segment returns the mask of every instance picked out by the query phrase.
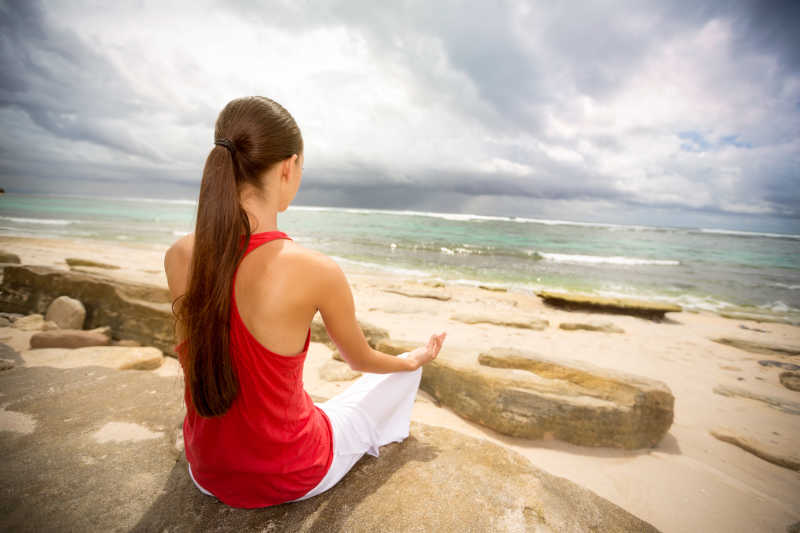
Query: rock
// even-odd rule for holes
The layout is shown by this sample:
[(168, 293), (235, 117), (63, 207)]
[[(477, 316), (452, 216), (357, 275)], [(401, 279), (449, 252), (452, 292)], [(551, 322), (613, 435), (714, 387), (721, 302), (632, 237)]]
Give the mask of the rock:
[(679, 305), (657, 302), (652, 302), (628, 298), (613, 298), (581, 294), (561, 293), (546, 291), (541, 291), (536, 293), (547, 305), (568, 310), (582, 310), (632, 315), (655, 320), (663, 319), (666, 312), (679, 312), (683, 309)]
[(13, 324), (17, 319), (21, 318), (26, 315), (24, 315), (19, 313), (16, 313), (0, 312), (0, 317), (6, 319), (9, 323)]
[(11, 327), (12, 323), (11, 321), (4, 317), (0, 317), (0, 327)]
[(442, 288), (446, 286), (445, 283), (439, 281), (429, 280), (431, 281), (426, 281), (422, 283), (425, 285), (434, 288)]
[(763, 333), (769, 333), (767, 332), (769, 331), (758, 328), (750, 327), (746, 325), (740, 323), (739, 328), (746, 330), (758, 332)]
[(713, 392), (720, 395), (730, 397), (736, 397), (761, 401), (774, 408), (792, 414), (800, 414), (800, 403), (777, 397), (761, 394), (738, 387), (723, 385), (718, 385), (713, 388)]
[(388, 337), (378, 342), (374, 348), (379, 351), (391, 355), (399, 355), (406, 352), (411, 351), (425, 344), (421, 342), (412, 342), (392, 339)]
[(121, 267), (114, 265), (108, 264), (91, 260), (76, 258), (66, 258), (65, 261), (70, 268), (79, 267), (90, 267), (106, 269), (118, 269)]
[(548, 320), (533, 318), (521, 318), (517, 319), (512, 317), (491, 316), (463, 313), (458, 313), (451, 316), (451, 320), (457, 321), (469, 324), (485, 323), (494, 325), (524, 329), (539, 330), (543, 330), (547, 328), (549, 324)]
[(60, 328), (67, 329), (82, 329), (86, 315), (86, 311), (82, 303), (78, 300), (65, 296), (60, 296), (52, 301), (48, 307), (45, 319), (56, 323)]
[(40, 314), (31, 314), (18, 319), (13, 324), (14, 328), (24, 331), (41, 331), (45, 326), (44, 316)]
[[(178, 433), (184, 414), (182, 394), (176, 394), (175, 381), (149, 372), (133, 374), (104, 368), (84, 369), (20, 368), (0, 374), (0, 383), (7, 409), (35, 421), (31, 433), (0, 431), (0, 484), (5, 512), (0, 514), (0, 531), (230, 531), (367, 532), (382, 531), (481, 532), (485, 531), (652, 532), (656, 529), (621, 508), (570, 481), (540, 470), (520, 455), (483, 439), (469, 437), (451, 430), (412, 422), (407, 439), (381, 447), (379, 457), (365, 455), (337, 485), (309, 500), (257, 509), (234, 509), (199, 491), (189, 478), (185, 456), (178, 448)], [(102, 435), (114, 437), (101, 443)]]
[(564, 322), (559, 324), (560, 329), (568, 331), (583, 330), (610, 333), (624, 333), (623, 329), (611, 323), (580, 323)]
[(503, 287), (494, 286), (482, 285), (478, 285), (479, 289), (496, 292), (507, 292), (508, 290), (507, 288)]
[(461, 416), (506, 435), (539, 440), (547, 436), (584, 446), (606, 446), (630, 449), (654, 447), (669, 429), (673, 420), (674, 398), (668, 386), (660, 381), (604, 369), (583, 362), (547, 359), (531, 353), (509, 348), (495, 348), (479, 355), (477, 362), (443, 352), (435, 359), (424, 366), (420, 387)]
[(320, 378), (330, 382), (345, 381), (350, 381), (357, 378), (363, 374), (350, 368), (350, 366), (346, 363), (341, 363), (333, 360), (329, 360), (322, 365), (319, 370), (319, 374)]
[(417, 289), (395, 288), (382, 289), (384, 292), (402, 295), (407, 297), (416, 298), (427, 298), (442, 301), (448, 301), (452, 298), (450, 295), (442, 292)]
[(138, 341), (127, 339), (123, 339), (125, 340), (118, 340), (112, 341), (112, 345), (117, 346), (130, 347), (134, 347), (141, 346), (141, 345)]
[(780, 438), (773, 435), (768, 440), (760, 439), (752, 435), (743, 435), (741, 430), (737, 431), (728, 428), (718, 427), (710, 430), (711, 435), (720, 440), (737, 446), (767, 461), (782, 467), (800, 472), (800, 456), (798, 452), (797, 443), (788, 438)]
[[(376, 348), (378, 342), (390, 335), (387, 330), (366, 322), (358, 320), (358, 323), (361, 328), (367, 342), (372, 348)], [(311, 342), (317, 342), (324, 343), (332, 349), (336, 350), (337, 348), (333, 342), (329, 337), (323, 321), (318, 314), (313, 320), (311, 326)]]
[(796, 364), (779, 361), (767, 360), (758, 361), (759, 365), (766, 367), (776, 367), (791, 371), (800, 371), (800, 365)]
[(753, 353), (757, 353), (771, 355), (784, 355), (791, 356), (800, 355), (800, 346), (796, 346), (771, 342), (751, 341), (751, 340), (723, 337), (712, 339), (715, 342), (733, 347)]
[(47, 348), (68, 348), (72, 349), (76, 348), (92, 346), (107, 346), (110, 342), (110, 337), (102, 333), (76, 329), (61, 329), (53, 331), (47, 331), (36, 333), (30, 338), (30, 345), (32, 349)]
[(22, 352), (21, 356), (26, 366), (32, 367), (45, 366), (57, 368), (71, 368), (83, 366), (98, 366), (123, 370), (152, 370), (160, 367), (164, 359), (161, 351), (153, 347), (135, 347), (97, 346), (72, 349), (56, 348), (33, 349)]
[(0, 250), (0, 263), (5, 263), (20, 264), (20, 259), (18, 255), (8, 252)]
[(782, 372), (779, 376), (780, 383), (790, 390), (796, 391), (800, 391), (800, 372), (796, 372), (786, 371), (787, 372)]
[(749, 320), (761, 323), (780, 323), (794, 325), (798, 325), (797, 321), (788, 318), (771, 315), (765, 315), (740, 312), (730, 312), (722, 311), (718, 313), (721, 317), (738, 320)]
[(0, 371), (8, 370), (14, 367), (15, 366), (15, 362), (13, 360), (9, 359), (2, 358), (1, 360), (0, 358)]
[(66, 295), (82, 301), (87, 313), (84, 327), (89, 329), (101, 326), (110, 326), (114, 338), (122, 338), (135, 340), (145, 345), (152, 345), (174, 356), (174, 318), (172, 313), (169, 293), (167, 289), (151, 285), (120, 281), (97, 274), (60, 270), (43, 266), (10, 265), (5, 268), (0, 293), (0, 309), (13, 312), (43, 312), (57, 296)]

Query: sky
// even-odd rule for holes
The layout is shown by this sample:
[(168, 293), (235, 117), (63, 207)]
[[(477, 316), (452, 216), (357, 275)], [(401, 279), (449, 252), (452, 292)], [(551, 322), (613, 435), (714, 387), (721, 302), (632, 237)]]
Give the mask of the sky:
[(800, 31), (800, 2), (631, 1), (627, 2), (424, 1), (260, 2), (45, 2), (0, 0), (0, 126), (0, 184), (7, 192), (196, 198), (218, 111), (233, 98), (255, 94), (271, 97), (290, 111), (301, 129), (305, 145), (304, 175), (295, 204), (415, 210), (549, 218), (581, 221), (719, 228), (800, 233)]

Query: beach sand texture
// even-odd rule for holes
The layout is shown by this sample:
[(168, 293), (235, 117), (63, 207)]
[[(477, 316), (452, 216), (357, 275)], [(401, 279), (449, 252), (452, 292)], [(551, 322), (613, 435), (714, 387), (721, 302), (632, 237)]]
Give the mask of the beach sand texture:
[[(550, 358), (582, 361), (596, 366), (664, 381), (674, 396), (674, 423), (655, 448), (634, 450), (578, 446), (548, 438), (535, 440), (508, 437), (463, 419), (420, 390), (411, 418), (422, 423), (445, 427), (504, 446), (526, 456), (535, 466), (584, 486), (665, 532), (715, 531), (786, 531), (786, 527), (800, 520), (800, 472), (768, 461), (738, 446), (715, 438), (710, 432), (736, 434), (767, 449), (792, 452), (791, 444), (800, 442), (800, 413), (779, 406), (800, 405), (800, 393), (780, 384), (781, 367), (758, 364), (765, 360), (800, 364), (797, 356), (755, 353), (712, 340), (726, 337), (787, 346), (800, 346), (800, 326), (730, 319), (704, 312), (669, 313), (663, 322), (629, 316), (564, 310), (548, 307), (536, 295), (452, 285), (436, 287), (402, 276), (346, 271), (353, 287), (358, 318), (388, 330), (392, 339), (422, 343), (433, 331), (448, 331), (444, 350), (477, 355), (494, 347), (517, 347)], [(163, 265), (164, 245), (124, 245), (94, 241), (0, 237), (0, 249), (18, 255), (23, 263), (70, 269), (65, 258), (80, 258), (121, 268), (73, 266), (119, 279), (166, 286)], [(321, 380), (320, 369), (331, 362), (331, 349), (322, 343), (312, 343), (304, 371), (305, 388), (315, 398), (329, 398), (347, 387), (350, 382)], [(497, 321), (544, 319), (550, 323), (542, 329), (479, 322), (469, 324), (452, 318), (461, 315), (499, 317)], [(561, 323), (611, 324), (625, 333), (559, 329)], [(20, 335), (2, 327), (0, 339), (19, 351), (27, 349)], [(725, 391), (742, 390), (751, 396), (716, 393), (714, 389)], [(431, 292), (450, 298), (429, 298)]]

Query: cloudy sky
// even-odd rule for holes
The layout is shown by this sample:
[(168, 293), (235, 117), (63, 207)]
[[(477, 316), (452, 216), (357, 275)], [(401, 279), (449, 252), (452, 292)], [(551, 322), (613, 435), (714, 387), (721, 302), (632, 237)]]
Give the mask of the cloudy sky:
[(625, 223), (715, 227), (800, 233), (800, 17), (800, 2), (523, 2), (356, 2), (308, 2), (293, 0), (282, 2), (0, 2), (0, 123), (0, 185), (8, 191), (183, 198), (197, 198), (202, 167), (213, 140), (213, 124), (220, 109), (232, 98), (255, 93), (282, 103), (298, 121), (306, 144), (304, 180), (296, 202), (302, 204), (441, 211)]

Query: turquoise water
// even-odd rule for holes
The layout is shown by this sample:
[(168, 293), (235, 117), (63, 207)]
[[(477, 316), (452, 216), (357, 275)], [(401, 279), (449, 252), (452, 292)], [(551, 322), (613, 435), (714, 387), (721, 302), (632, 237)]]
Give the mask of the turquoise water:
[[(592, 224), (563, 221), (450, 214), (311, 207), (293, 207), (279, 216), (279, 227), (298, 242), (334, 257), (345, 267), (383, 271), (468, 284), (497, 284), (517, 290), (557, 289), (613, 296), (630, 296), (675, 302), (692, 309), (756, 312), (800, 319), (800, 235), (736, 232), (710, 229)], [(193, 200), (177, 200), (4, 194), (0, 198), (0, 234), (93, 239), (120, 242), (169, 244), (193, 229), (196, 206)]]

